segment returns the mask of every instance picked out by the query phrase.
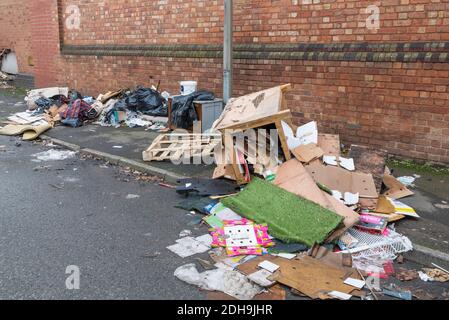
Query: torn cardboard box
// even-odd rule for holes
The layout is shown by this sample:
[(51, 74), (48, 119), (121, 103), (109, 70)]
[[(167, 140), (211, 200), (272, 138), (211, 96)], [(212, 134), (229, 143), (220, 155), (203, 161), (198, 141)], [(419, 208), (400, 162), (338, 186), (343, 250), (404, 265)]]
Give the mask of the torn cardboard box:
[(341, 144), (339, 135), (327, 134), (319, 134), (318, 139), (318, 147), (320, 147), (323, 151), (324, 155), (333, 156), (339, 157), (340, 155)]
[(387, 174), (386, 173), (383, 177), (383, 182), (387, 188), (388, 190), (383, 194), (386, 196), (396, 200), (413, 195), (415, 194), (407, 188), (407, 187), (397, 180), (394, 176)]
[(355, 288), (344, 283), (344, 280), (350, 277), (355, 277), (357, 273), (356, 269), (349, 273), (341, 269), (334, 268), (316, 259), (306, 256), (296, 260), (290, 260), (285, 264), (280, 267), (280, 271), (267, 279), (276, 281), (305, 294), (312, 299), (318, 299), (321, 295), (334, 290), (348, 294), (349, 294), (355, 290)]
[(283, 109), (282, 107), (285, 103), (284, 99), (284, 95), (291, 87), (289, 84), (272, 88), (233, 99), (228, 103), (219, 119), (214, 123), (213, 128), (219, 130), (225, 129), (234, 125), (252, 121), (274, 115)]
[(383, 150), (377, 150), (364, 146), (356, 145), (352, 145), (349, 153), (349, 157), (354, 159), (355, 165), (358, 171), (369, 174), (372, 174), (375, 184), (377, 192), (380, 193), (382, 187), (382, 183), (386, 165), (387, 156), (387, 152)]
[(323, 156), (324, 154), (323, 150), (320, 148), (315, 144), (310, 144), (306, 145), (303, 145), (296, 148), (292, 150), (293, 155), (295, 156), (298, 161), (305, 163), (309, 163), (313, 160), (317, 159)]
[(378, 196), (372, 175), (358, 172), (350, 172), (341, 168), (330, 166), (325, 166), (319, 162), (315, 162), (306, 166), (307, 171), (309, 172), (316, 182), (320, 183), (333, 190), (337, 190), (343, 193), (348, 192), (355, 194), (358, 193), (360, 198), (375, 199), (377, 200)]

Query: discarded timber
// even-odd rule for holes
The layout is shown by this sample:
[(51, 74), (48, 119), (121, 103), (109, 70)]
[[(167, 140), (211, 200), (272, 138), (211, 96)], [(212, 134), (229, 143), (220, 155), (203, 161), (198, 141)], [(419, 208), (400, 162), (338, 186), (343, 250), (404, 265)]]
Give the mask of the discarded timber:
[(190, 158), (198, 156), (207, 156), (211, 155), (216, 147), (221, 144), (221, 134), (197, 134), (176, 133), (164, 134), (157, 137), (147, 150), (143, 151), (143, 161), (161, 161), (168, 160), (177, 161), (184, 158)]

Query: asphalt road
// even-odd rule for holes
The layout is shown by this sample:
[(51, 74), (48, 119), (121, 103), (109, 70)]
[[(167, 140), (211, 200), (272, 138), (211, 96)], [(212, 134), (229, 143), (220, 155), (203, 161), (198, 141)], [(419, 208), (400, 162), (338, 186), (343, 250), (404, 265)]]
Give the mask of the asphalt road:
[[(83, 161), (78, 157), (73, 159), (37, 163), (32, 155), (50, 148), (37, 144), (22, 142), (18, 139), (0, 136), (0, 299), (203, 299), (205, 294), (173, 277), (175, 268), (192, 261), (182, 259), (165, 249), (179, 238), (180, 231), (188, 228), (198, 235), (208, 232), (205, 227), (200, 231), (188, 226), (192, 219), (186, 212), (172, 207), (180, 200), (173, 190), (161, 187), (154, 183), (138, 181), (124, 173), (117, 167), (105, 167), (103, 162), (89, 159)], [(66, 268), (71, 264), (80, 268), (80, 290), (70, 290), (66, 289)], [(127, 199), (128, 194), (140, 195), (139, 199)]]

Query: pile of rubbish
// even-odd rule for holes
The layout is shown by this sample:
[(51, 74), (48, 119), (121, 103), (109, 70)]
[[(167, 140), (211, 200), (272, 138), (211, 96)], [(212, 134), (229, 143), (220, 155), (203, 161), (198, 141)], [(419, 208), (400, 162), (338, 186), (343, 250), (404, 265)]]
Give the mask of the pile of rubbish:
[(10, 68), (9, 67), (8, 58), (12, 53), (10, 49), (0, 49), (0, 89), (15, 89), (15, 87), (10, 83), (15, 80), (15, 76), (16, 75), (9, 73), (14, 71)]
[(193, 133), (169, 133), (169, 122), (179, 128), (189, 128), (200, 118), (193, 104), (194, 100), (211, 101), (216, 97), (210, 92), (198, 91), (175, 97), (154, 88), (123, 89), (99, 95), (95, 100), (68, 88), (44, 88), (30, 91), (25, 99), (29, 110), (9, 116), (7, 125), (0, 129), (0, 134), (23, 135), (24, 140), (32, 140), (58, 124), (76, 128), (90, 122), (103, 126), (145, 127), (163, 132), (143, 154), (144, 161), (180, 161), (187, 158), (214, 157), (216, 166), (212, 178), (182, 179), (175, 190), (183, 199), (177, 207), (187, 210), (196, 223), (209, 226), (209, 233), (195, 238), (188, 229), (181, 232), (177, 241), (166, 249), (183, 258), (208, 253), (209, 259), (196, 259), (204, 270), (200, 272), (196, 264), (188, 263), (178, 268), (173, 275), (181, 280), (205, 290), (219, 292), (237, 299), (249, 300), (263, 295), (270, 299), (285, 299), (287, 286), (293, 294), (316, 299), (377, 299), (382, 295), (411, 300), (411, 291), (397, 286), (382, 286), (380, 282), (393, 276), (401, 281), (419, 278), (423, 281), (449, 281), (449, 272), (437, 265), (421, 270), (394, 270), (394, 262), (413, 249), (411, 241), (396, 231), (394, 225), (398, 220), (420, 218), (416, 211), (400, 200), (415, 195), (411, 189), (415, 177), (395, 177), (386, 164), (388, 152), (358, 145), (343, 150), (339, 135), (319, 132), (317, 122), (310, 122), (298, 127), (293, 124), (291, 111), (287, 108), (285, 95), (292, 87), (288, 84), (246, 95), (229, 101), (209, 132)]
[[(393, 262), (407, 252), (413, 250), (413, 245), (407, 237), (395, 231), (394, 222), (404, 219), (418, 219), (419, 215), (410, 207), (399, 200), (414, 193), (400, 181), (410, 182), (408, 178), (396, 179), (386, 165), (387, 152), (353, 144), (347, 153), (342, 153), (339, 135), (321, 134), (315, 121), (299, 127), (292, 126), (290, 110), (286, 109), (284, 95), (289, 88), (289, 84), (231, 100), (214, 126), (216, 135), (222, 136), (222, 143), (214, 142), (216, 158), (231, 160), (219, 163), (212, 179), (198, 178), (180, 180), (175, 192), (185, 198), (177, 205), (199, 219), (197, 223), (209, 225), (209, 233), (195, 238), (186, 229), (177, 241), (166, 249), (184, 258), (208, 252), (210, 260), (197, 259), (205, 272), (198, 271), (196, 264), (189, 263), (178, 268), (173, 275), (181, 280), (205, 290), (218, 291), (237, 299), (252, 299), (263, 293), (285, 299), (285, 286), (295, 294), (313, 299), (377, 299), (381, 296), (391, 296), (403, 299), (412, 299), (411, 293), (398, 287), (382, 286), (380, 281), (393, 276), (399, 279), (404, 270), (395, 271)], [(428, 280), (442, 281), (447, 272), (439, 266), (435, 269), (416, 272), (415, 276)], [(266, 142), (265, 129), (277, 130), (276, 138), (261, 147), (259, 140), (257, 149), (252, 142), (254, 136), (246, 133), (251, 128)], [(280, 144), (279, 152), (266, 156), (258, 153), (273, 149), (273, 145)], [(240, 144), (238, 137), (243, 137)]]
[(14, 87), (10, 82), (14, 80), (13, 76), (12, 76), (1, 71), (0, 72), (0, 89), (13, 89)]
[[(125, 125), (131, 128), (142, 127), (151, 130), (163, 132), (168, 131), (168, 101), (170, 96), (169, 92), (160, 92), (155, 86), (150, 88), (138, 87), (132, 90), (128, 89), (122, 89), (101, 94), (95, 99), (89, 96), (84, 96), (75, 90), (64, 87), (43, 88), (29, 91), (25, 99), (27, 110), (10, 116), (5, 127), (0, 129), (0, 134), (9, 135), (23, 135), (24, 140), (31, 140), (36, 138), (41, 134), (54, 127), (60, 125), (76, 128), (88, 123), (92, 123), (103, 126), (118, 127)], [(173, 97), (171, 120), (180, 127), (189, 127), (198, 118), (192, 101), (215, 99), (211, 92), (197, 91), (185, 95)], [(8, 80), (7, 75), (0, 74), (0, 80)]]

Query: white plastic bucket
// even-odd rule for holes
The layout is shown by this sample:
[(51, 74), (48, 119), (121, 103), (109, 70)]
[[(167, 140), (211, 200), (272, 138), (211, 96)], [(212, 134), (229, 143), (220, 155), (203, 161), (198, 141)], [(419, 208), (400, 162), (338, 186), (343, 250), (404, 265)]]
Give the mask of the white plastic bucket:
[(184, 81), (180, 82), (181, 87), (180, 92), (181, 95), (188, 95), (196, 91), (197, 91), (197, 82), (195, 81)]

